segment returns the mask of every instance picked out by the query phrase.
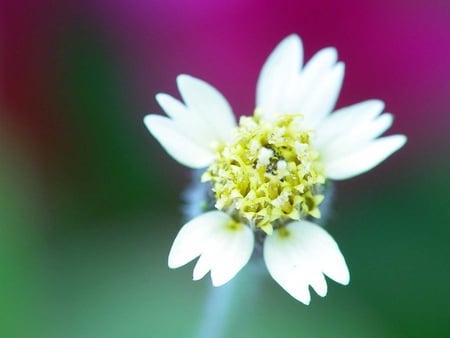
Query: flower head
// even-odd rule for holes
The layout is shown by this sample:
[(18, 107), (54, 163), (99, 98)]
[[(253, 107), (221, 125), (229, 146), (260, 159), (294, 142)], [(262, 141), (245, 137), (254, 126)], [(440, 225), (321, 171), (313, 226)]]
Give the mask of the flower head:
[(196, 281), (211, 271), (213, 285), (219, 286), (233, 278), (250, 259), (256, 243), (262, 243), (264, 260), (271, 276), (293, 297), (307, 305), (310, 301), (309, 285), (322, 297), (327, 293), (325, 275), (341, 284), (349, 284), (349, 273), (344, 258), (332, 237), (321, 227), (310, 221), (321, 217), (321, 204), (325, 197), (329, 180), (347, 179), (370, 170), (406, 143), (406, 136), (398, 135), (377, 138), (392, 125), (392, 115), (383, 112), (384, 104), (378, 100), (369, 100), (332, 112), (341, 88), (344, 72), (344, 64), (337, 61), (337, 51), (333, 48), (322, 49), (302, 68), (302, 45), (299, 36), (291, 35), (283, 40), (272, 53), (264, 65), (257, 83), (256, 106), (253, 116), (243, 116), (237, 124), (229, 104), (219, 92), (207, 83), (187, 75), (181, 75), (176, 79), (184, 103), (166, 94), (157, 94), (156, 99), (169, 117), (150, 115), (145, 117), (145, 124), (167, 152), (180, 163), (192, 168), (205, 168), (201, 180), (209, 184), (214, 201), (215, 210), (210, 210), (194, 218), (182, 227), (174, 242), (169, 255), (169, 267), (177, 268), (198, 257), (193, 276)]

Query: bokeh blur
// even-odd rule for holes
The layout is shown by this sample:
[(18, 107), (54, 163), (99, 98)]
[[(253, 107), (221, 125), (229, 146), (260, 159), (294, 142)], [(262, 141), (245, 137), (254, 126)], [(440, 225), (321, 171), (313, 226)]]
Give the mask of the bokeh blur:
[(333, 214), (327, 225), (346, 257), (353, 278), (348, 288), (329, 282), (329, 295), (323, 299), (315, 295), (308, 307), (292, 299), (265, 273), (255, 272), (258, 268), (250, 266), (238, 275), (229, 316), (223, 319), (226, 329), (222, 337), (448, 337), (450, 316), (450, 149), (450, 2), (445, 0), (312, 1), (224, 0), (64, 0), (1, 1), (0, 11), (0, 337), (52, 338), (195, 337), (204, 312), (204, 304), (210, 291), (209, 277), (199, 282), (191, 282), (191, 265), (171, 272), (166, 266), (168, 250), (182, 222), (181, 194), (189, 179), (190, 171), (173, 161), (146, 130), (141, 119), (149, 112), (161, 112), (153, 96), (162, 91), (178, 96), (175, 79), (179, 73), (191, 74), (212, 84), (225, 95), (238, 115), (253, 113), (256, 78), (266, 57), (282, 38), (294, 32), (302, 36), (307, 60), (322, 47), (335, 46), (346, 65), (346, 75), (338, 107), (375, 97), (386, 101), (386, 110), (395, 114), (395, 123), (389, 133), (402, 133), (410, 137), (407, 146), (370, 173), (338, 184)]

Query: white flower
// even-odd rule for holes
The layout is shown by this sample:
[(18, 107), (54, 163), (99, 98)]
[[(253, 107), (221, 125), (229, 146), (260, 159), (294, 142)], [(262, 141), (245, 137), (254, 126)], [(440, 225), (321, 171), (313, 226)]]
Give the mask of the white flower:
[(196, 280), (203, 278), (210, 270), (213, 284), (217, 286), (223, 285), (236, 275), (241, 268), (247, 263), (252, 253), (254, 239), (253, 234), (250, 228), (243, 225), (232, 220), (230, 216), (220, 211), (210, 211), (195, 218), (182, 227), (173, 244), (169, 257), (168, 263), (170, 268), (177, 268), (184, 265), (199, 256), (200, 256), (193, 273), (193, 279)]
[(337, 61), (337, 51), (333, 48), (322, 49), (302, 68), (302, 45), (299, 36), (291, 35), (280, 43), (263, 66), (257, 85), (255, 114), (251, 117), (242, 117), (237, 125), (230, 106), (222, 95), (207, 83), (187, 75), (178, 75), (177, 82), (184, 103), (166, 94), (157, 94), (156, 99), (170, 118), (149, 114), (144, 121), (150, 131), (170, 155), (179, 162), (191, 168), (206, 168), (201, 180), (210, 183), (215, 196), (216, 210), (207, 212), (193, 219), (182, 227), (175, 240), (169, 255), (169, 267), (177, 268), (198, 257), (193, 276), (196, 281), (211, 271), (213, 285), (218, 286), (232, 279), (249, 260), (254, 246), (254, 232), (264, 233), (264, 259), (270, 275), (293, 297), (308, 305), (310, 301), (309, 285), (321, 296), (326, 296), (327, 286), (324, 275), (343, 285), (349, 284), (349, 271), (335, 240), (322, 228), (306, 220), (307, 217), (320, 218), (320, 204), (323, 200), (326, 180), (340, 180), (350, 178), (370, 170), (404, 145), (406, 136), (396, 135), (379, 138), (392, 124), (392, 114), (383, 113), (384, 103), (378, 100), (369, 100), (332, 112), (340, 91), (344, 73), (344, 64)]
[(325, 296), (327, 292), (327, 285), (324, 276), (325, 275), (339, 283), (345, 285), (349, 283), (349, 273), (345, 261), (337, 245), (331, 236), (324, 230), (320, 227), (310, 222), (305, 221), (291, 222), (285, 227), (278, 230), (275, 234), (268, 236), (265, 242), (264, 257), (268, 270), (274, 279), (290, 294), (295, 298), (306, 304), (310, 303), (310, 295), (308, 286), (311, 285), (315, 292), (321, 296)]

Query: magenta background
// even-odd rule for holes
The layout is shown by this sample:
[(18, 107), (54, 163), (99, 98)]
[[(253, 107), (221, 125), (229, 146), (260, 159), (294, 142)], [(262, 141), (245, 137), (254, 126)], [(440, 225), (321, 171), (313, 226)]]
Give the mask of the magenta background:
[(57, 67), (59, 42), (69, 30), (93, 29), (102, 39), (112, 58), (117, 61), (124, 91), (118, 94), (131, 99), (134, 110), (130, 109), (128, 119), (140, 118), (148, 111), (159, 110), (154, 101), (154, 93), (166, 91), (176, 95), (175, 78), (178, 73), (187, 73), (204, 79), (223, 91), (238, 115), (253, 112), (255, 82), (261, 66), (268, 54), (281, 39), (291, 33), (298, 33), (303, 39), (307, 59), (320, 48), (333, 45), (338, 48), (339, 58), (346, 63), (346, 75), (339, 107), (372, 97), (384, 100), (388, 110), (395, 114), (396, 120), (393, 131), (406, 133), (411, 138), (428, 142), (448, 130), (450, 118), (450, 73), (449, 58), (450, 4), (445, 1), (284, 1), (276, 3), (269, 1), (134, 1), (67, 1), (62, 3), (50, 1), (4, 2), (2, 34), (2, 72), (3, 104), (20, 130), (28, 128), (45, 135), (44, 139), (58, 137), (58, 129), (64, 128), (64, 109), (55, 94), (60, 71)]

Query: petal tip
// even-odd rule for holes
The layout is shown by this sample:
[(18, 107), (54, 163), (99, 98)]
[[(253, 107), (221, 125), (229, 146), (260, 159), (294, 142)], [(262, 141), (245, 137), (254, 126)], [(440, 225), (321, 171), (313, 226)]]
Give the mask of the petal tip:
[(168, 267), (171, 269), (175, 269), (179, 267), (169, 256), (168, 263)]
[(330, 47), (326, 47), (320, 50), (315, 54), (318, 55), (319, 55), (325, 58), (325, 55), (327, 60), (334, 61), (329, 63), (333, 63), (337, 61), (338, 57), (338, 52), (336, 48), (331, 46)]
[(180, 73), (182, 74), (179, 74), (176, 78), (177, 83), (179, 81), (184, 81), (184, 80), (192, 78), (192, 76), (184, 73)]
[(399, 141), (399, 148), (400, 148), (405, 145), (408, 140), (408, 137), (405, 135), (400, 134), (398, 135), (397, 136), (399, 140), (398, 143)]
[(230, 280), (219, 279), (213, 274), (211, 274), (212, 285), (215, 287), (219, 287), (227, 283)]
[(201, 276), (198, 274), (193, 273), (192, 281), (193, 279), (193, 281), (197, 281), (203, 278), (203, 276)]
[(335, 278), (332, 278), (334, 281), (340, 284), (345, 286), (349, 285), (350, 281), (350, 274), (348, 269), (346, 265), (345, 266), (345, 270), (341, 271), (341, 275), (337, 278), (337, 276), (332, 276)]
[(293, 298), (307, 306), (310, 305), (311, 299), (310, 294), (308, 289), (308, 294), (307, 296), (303, 295), (304, 296), (295, 295), (291, 293), (290, 294)]
[(174, 255), (172, 251), (169, 253), (168, 262), (168, 267), (171, 269), (175, 269), (180, 267), (185, 264), (180, 264), (179, 258), (178, 260)]
[(156, 95), (155, 93), (155, 98), (159, 105), (162, 106), (163, 106), (164, 103), (170, 95), (169, 95), (165, 93), (157, 93)]
[(285, 43), (288, 44), (296, 45), (296, 47), (299, 46), (301, 47), (301, 40), (300, 36), (294, 33), (292, 33), (283, 39), (280, 43), (281, 44)]
[(339, 61), (335, 66), (335, 69), (339, 69), (336, 71), (339, 72), (340, 75), (342, 72), (342, 76), (345, 72), (345, 63), (343, 61)]
[(176, 79), (177, 85), (180, 90), (180, 92), (182, 92), (181, 88), (189, 84), (190, 83), (202, 81), (197, 78), (187, 74), (179, 74)]
[(160, 121), (162, 119), (168, 119), (165, 117), (160, 115), (154, 114), (149, 114), (145, 116), (144, 115), (143, 121), (145, 125), (152, 135), (153, 133), (154, 135), (154, 130), (155, 126), (154, 123), (160, 123), (157, 121)]

